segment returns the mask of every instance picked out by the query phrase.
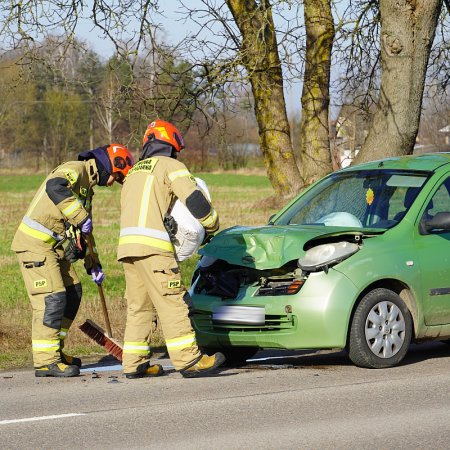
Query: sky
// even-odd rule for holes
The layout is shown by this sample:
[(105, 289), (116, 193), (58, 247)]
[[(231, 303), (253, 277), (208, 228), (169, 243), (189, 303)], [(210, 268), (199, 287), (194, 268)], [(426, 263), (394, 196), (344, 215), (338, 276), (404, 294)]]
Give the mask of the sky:
[[(166, 0), (162, 2), (164, 11), (162, 15), (157, 16), (157, 21), (164, 29), (164, 34), (167, 38), (170, 44), (174, 44), (180, 41), (193, 30), (193, 24), (188, 22), (184, 22), (180, 13), (180, 2), (177, 0)], [(94, 29), (91, 21), (86, 19), (81, 21), (76, 34), (83, 39), (90, 43), (95, 51), (106, 58), (113, 54), (114, 50), (114, 46), (109, 40), (104, 38), (98, 30)], [(188, 0), (189, 6), (193, 8), (201, 8), (201, 0)]]
[[(184, 20), (184, 16), (181, 9), (180, 1), (176, 0), (166, 0), (160, 3), (163, 10), (162, 15), (157, 15), (157, 20), (164, 30), (164, 34), (159, 36), (167, 40), (169, 44), (175, 44), (181, 41), (188, 35), (197, 29), (197, 25), (188, 20)], [(93, 50), (105, 59), (114, 53), (114, 46), (109, 40), (104, 38), (99, 31), (93, 28), (92, 22), (88, 20), (83, 20), (77, 31), (77, 35), (89, 43)], [(300, 80), (292, 85), (285, 84), (285, 95), (288, 112), (289, 115), (298, 114), (300, 110), (301, 84)], [(202, 9), (202, 4), (201, 0), (186, 0), (189, 7), (193, 9)], [(223, 2), (218, 3), (223, 4)]]

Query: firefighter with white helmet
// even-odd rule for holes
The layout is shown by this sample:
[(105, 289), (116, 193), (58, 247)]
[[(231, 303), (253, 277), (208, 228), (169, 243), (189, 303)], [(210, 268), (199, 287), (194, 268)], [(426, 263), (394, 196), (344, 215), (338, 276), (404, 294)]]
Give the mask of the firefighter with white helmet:
[(184, 377), (194, 377), (210, 373), (226, 360), (220, 352), (211, 356), (203, 355), (196, 344), (195, 333), (190, 322), (188, 306), (188, 294), (182, 283), (179, 267), (174, 254), (174, 247), (165, 225), (165, 219), (177, 198), (184, 203), (193, 216), (202, 224), (208, 234), (214, 233), (219, 227), (218, 215), (184, 164), (177, 160), (177, 155), (184, 147), (183, 137), (175, 126), (162, 120), (155, 120), (149, 124), (144, 137), (142, 155), (125, 180), (121, 196), (121, 225), (117, 259), (123, 263), (126, 282), (127, 318), (123, 351), (123, 363), (124, 373), (127, 378), (137, 378), (162, 375), (163, 371), (161, 365), (150, 365), (150, 338), (154, 307), (157, 312), (164, 336), (168, 352), (175, 369), (180, 371)]
[(32, 323), (32, 350), (36, 376), (70, 377), (79, 375), (80, 359), (69, 356), (63, 352), (64, 339), (78, 311), (82, 294), (82, 288), (72, 263), (79, 259), (85, 258), (85, 268), (95, 282), (100, 285), (105, 277), (93, 241), (94, 255), (87, 254), (83, 235), (92, 232), (92, 223), (91, 210), (94, 185), (111, 186), (115, 181), (122, 183), (133, 163), (133, 157), (127, 148), (119, 144), (111, 144), (79, 154), (78, 161), (66, 162), (54, 169), (46, 178), (35, 195), (14, 237), (11, 247), (17, 255), (33, 312)]

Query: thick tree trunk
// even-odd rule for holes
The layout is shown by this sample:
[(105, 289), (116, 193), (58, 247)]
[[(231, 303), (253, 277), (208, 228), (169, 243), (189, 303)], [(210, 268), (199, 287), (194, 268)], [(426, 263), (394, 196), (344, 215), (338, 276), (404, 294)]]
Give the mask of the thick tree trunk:
[(330, 0), (304, 0), (304, 14), (307, 37), (306, 42), (306, 57), (302, 96), (302, 118), (300, 127), (301, 147), (301, 167), (302, 177), (307, 187), (318, 179), (333, 171), (330, 149), (329, 132), (329, 93), (331, 58), (331, 54), (335, 31), (331, 9)]
[(303, 184), (294, 156), (290, 135), (290, 129), (287, 116), (283, 88), (283, 80), (272, 13), (269, 0), (262, 0), (258, 3), (254, 0), (226, 0), (227, 4), (242, 35), (242, 43), (241, 54), (242, 62), (249, 75), (255, 104), (255, 113), (259, 130), (260, 143), (269, 179), (278, 197), (288, 198), (296, 195)]
[(412, 153), (419, 126), (426, 70), (438, 20), (442, 5), (442, 0), (380, 0), (381, 30), (381, 83), (379, 97), (368, 135), (359, 154), (354, 160), (355, 164), (391, 156), (398, 156)]

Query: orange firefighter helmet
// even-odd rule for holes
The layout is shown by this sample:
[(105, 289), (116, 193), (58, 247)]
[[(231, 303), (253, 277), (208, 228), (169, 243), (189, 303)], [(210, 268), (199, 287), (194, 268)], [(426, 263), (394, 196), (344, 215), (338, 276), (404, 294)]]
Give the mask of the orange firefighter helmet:
[(178, 129), (172, 124), (162, 120), (158, 119), (151, 122), (148, 126), (143, 139), (143, 146), (147, 143), (149, 139), (153, 139), (168, 143), (179, 153), (185, 146), (184, 141)]
[(115, 143), (111, 143), (106, 149), (107, 154), (111, 163), (112, 170), (112, 174), (116, 173), (120, 173), (122, 175), (121, 179), (123, 180), (126, 176), (133, 165), (134, 161), (133, 157), (130, 151), (125, 146)]

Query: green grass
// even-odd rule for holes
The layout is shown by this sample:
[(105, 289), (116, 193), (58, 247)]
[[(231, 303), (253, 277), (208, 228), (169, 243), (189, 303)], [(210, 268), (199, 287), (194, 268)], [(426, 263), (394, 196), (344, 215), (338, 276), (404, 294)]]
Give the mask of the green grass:
[[(10, 249), (13, 236), (37, 189), (45, 177), (42, 173), (32, 175), (0, 176), (0, 230), (0, 268), (2, 279), (0, 297), (0, 368), (20, 367), (31, 363), (31, 309), (15, 255)], [(125, 285), (122, 267), (116, 260), (116, 252), (119, 232), (120, 202), (120, 185), (110, 188), (96, 187), (93, 208), (94, 233), (101, 260), (106, 276), (104, 287), (112, 328), (118, 341), (122, 340), (126, 315), (126, 304), (123, 298)], [(274, 211), (258, 206), (260, 201), (274, 194), (267, 177), (259, 175), (244, 175), (232, 173), (200, 173), (195, 175), (207, 182), (212, 198), (212, 202), (220, 217), (221, 229), (236, 225), (260, 225), (266, 223), (268, 218)], [(76, 320), (68, 337), (66, 349), (72, 354), (84, 355), (103, 351), (76, 328), (88, 318), (102, 326), (103, 320), (97, 287), (85, 273), (81, 262), (76, 262), (75, 267), (83, 286), (83, 301)], [(189, 260), (181, 264), (183, 282), (188, 286), (198, 257), (194, 256)], [(157, 332), (152, 340), (153, 345), (160, 346), (163, 342), (162, 334)]]
[(22, 348), (14, 351), (2, 351), (0, 354), (0, 369), (4, 369), (16, 367), (22, 367), (30, 365), (32, 362), (31, 353), (27, 348)]
[(16, 193), (25, 192), (32, 190), (36, 190), (45, 178), (45, 175), (41, 174), (36, 175), (16, 176), (0, 175), (0, 192)]
[[(266, 189), (271, 187), (270, 183), (267, 177), (259, 175), (244, 175), (232, 173), (196, 173), (195, 176), (204, 180), (209, 188), (220, 187), (256, 188), (262, 188)], [(36, 190), (45, 178), (43, 174), (20, 176), (10, 175), (0, 175), (0, 192), (16, 193), (25, 192)]]
[(194, 175), (204, 180), (209, 188), (220, 187), (220, 188), (227, 187), (242, 189), (249, 188), (260, 189), (258, 188), (266, 189), (270, 189), (271, 187), (270, 183), (267, 177), (258, 175), (245, 175), (230, 173), (215, 174), (207, 173), (199, 173)]

